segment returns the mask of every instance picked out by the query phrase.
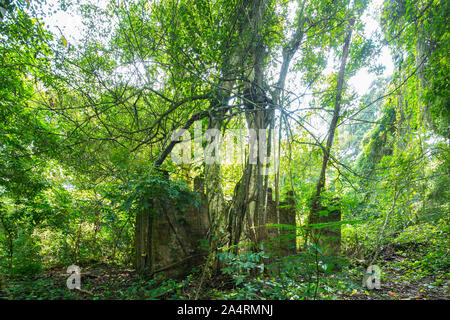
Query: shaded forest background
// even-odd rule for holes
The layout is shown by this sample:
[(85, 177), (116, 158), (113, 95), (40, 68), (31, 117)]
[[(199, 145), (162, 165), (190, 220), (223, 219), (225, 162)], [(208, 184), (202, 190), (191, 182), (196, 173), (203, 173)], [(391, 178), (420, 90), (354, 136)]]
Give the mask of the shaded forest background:
[[(448, 299), (449, 264), (450, 109), (448, 81), (449, 69), (449, 2), (436, 0), (338, 0), (244, 0), (78, 1), (0, 0), (0, 296), (12, 299)], [(270, 141), (262, 153), (252, 153), (248, 143), (241, 144), (243, 161), (209, 162), (202, 152), (197, 159), (193, 154), (201, 148), (215, 157), (226, 133), (240, 128), (247, 139), (253, 130), (265, 132), (256, 138), (257, 143)], [(193, 138), (197, 132), (209, 132), (192, 150), (192, 160), (178, 165), (171, 155), (182, 146), (196, 141), (171, 139), (178, 129), (185, 129)], [(374, 291), (361, 285), (368, 266), (380, 266), (382, 288)], [(51, 25), (53, 16), (70, 12), (81, 27), (66, 31)], [(66, 289), (67, 266), (81, 266), (82, 290)], [(355, 87), (365, 77), (373, 80), (364, 92)], [(379, 57), (392, 57), (393, 74), (385, 74), (387, 62)]]

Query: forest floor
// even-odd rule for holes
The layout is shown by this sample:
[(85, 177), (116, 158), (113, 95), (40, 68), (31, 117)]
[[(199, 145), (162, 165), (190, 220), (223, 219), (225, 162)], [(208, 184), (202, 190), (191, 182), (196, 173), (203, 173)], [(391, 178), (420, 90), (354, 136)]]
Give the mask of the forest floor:
[[(419, 278), (406, 274), (393, 263), (384, 263), (383, 270), (384, 276), (381, 282), (381, 289), (376, 289), (350, 290), (340, 295), (339, 299), (352, 300), (447, 300), (450, 298), (448, 288), (448, 280), (444, 282), (443, 277), (431, 275)], [(359, 279), (354, 279), (355, 282)]]
[[(135, 271), (130, 269), (123, 269), (105, 264), (98, 264), (82, 267), (81, 280), (81, 290), (68, 290), (66, 286), (67, 276), (65, 268), (54, 268), (47, 270), (37, 278), (25, 281), (9, 280), (9, 299), (66, 299), (83, 300), (124, 299), (128, 300), (143, 299), (194, 299), (199, 280), (194, 277), (180, 282), (173, 280), (166, 282), (162, 285), (157, 286), (151, 281), (145, 281), (139, 278)], [(449, 300), (448, 274), (434, 275), (424, 275), (420, 269), (409, 271), (401, 265), (405, 258), (400, 255), (391, 255), (382, 260), (379, 264), (382, 270), (381, 289), (369, 290), (361, 287), (361, 270), (365, 269), (358, 263), (362, 261), (355, 260), (348, 270), (355, 270), (347, 276), (357, 286), (346, 290), (338, 290), (328, 297), (321, 297), (326, 299), (357, 300)], [(216, 291), (228, 290), (225, 285), (222, 289), (219, 282)]]

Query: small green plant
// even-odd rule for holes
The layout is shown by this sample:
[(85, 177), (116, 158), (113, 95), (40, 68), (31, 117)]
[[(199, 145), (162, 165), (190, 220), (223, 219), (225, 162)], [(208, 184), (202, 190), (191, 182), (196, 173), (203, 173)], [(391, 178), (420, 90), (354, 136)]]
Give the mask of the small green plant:
[(263, 251), (259, 252), (249, 252), (238, 255), (228, 251), (223, 252), (218, 254), (219, 261), (223, 261), (225, 263), (225, 267), (221, 269), (223, 274), (232, 276), (236, 281), (236, 287), (240, 284), (255, 271), (264, 272), (264, 264), (262, 260), (263, 258), (267, 258), (267, 256)]

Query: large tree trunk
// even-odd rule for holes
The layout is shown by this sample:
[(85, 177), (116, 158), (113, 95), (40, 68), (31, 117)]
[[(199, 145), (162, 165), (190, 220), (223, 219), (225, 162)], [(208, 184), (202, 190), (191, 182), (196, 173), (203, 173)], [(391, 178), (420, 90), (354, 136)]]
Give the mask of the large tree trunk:
[[(220, 247), (226, 245), (226, 222), (227, 220), (225, 203), (222, 186), (222, 178), (220, 162), (216, 161), (210, 162), (206, 161), (205, 166), (205, 186), (210, 229), (208, 233), (209, 250), (209, 254), (205, 271), (209, 277), (216, 272), (219, 266), (216, 258), (216, 254)], [(208, 124), (208, 130), (212, 130), (216, 131), (217, 135), (211, 136), (206, 145), (206, 151), (214, 144), (220, 146), (221, 134), (225, 112), (219, 108), (227, 105), (232, 83), (225, 84), (228, 91), (218, 95), (222, 98), (215, 101), (211, 101), (211, 107), (212, 111)], [(215, 148), (214, 153), (218, 152), (218, 148)]]
[(251, 136), (252, 144), (246, 163), (242, 178), (236, 187), (234, 202), (229, 221), (230, 242), (230, 246), (238, 245), (243, 231), (246, 240), (250, 241), (254, 246), (263, 239), (264, 212), (264, 208), (266, 200), (267, 186), (264, 182), (264, 169), (265, 156), (269, 156), (264, 148), (266, 148), (264, 140), (267, 142), (267, 129), (270, 122), (270, 112), (264, 108), (264, 100), (261, 93), (249, 96), (249, 103), (245, 104), (246, 108), (252, 109), (246, 112), (246, 119), (249, 130), (252, 130)]
[[(345, 73), (352, 33), (355, 20), (354, 17), (350, 22), (349, 29), (345, 39), (339, 72), (335, 98), (333, 115), (328, 132), (327, 144), (323, 150), (323, 156), (321, 170), (320, 174), (312, 200), (311, 209), (309, 217), (309, 224), (329, 222), (337, 222), (341, 220), (340, 210), (322, 207), (321, 196), (322, 192), (325, 186), (326, 176), (326, 171), (337, 125), (340, 115), (343, 87), (344, 87)], [(340, 226), (326, 228), (312, 228), (310, 232), (314, 242), (318, 241), (321, 246), (328, 247), (327, 253), (338, 255), (340, 250)], [(328, 210), (328, 215), (321, 217), (319, 212)], [(336, 202), (334, 207), (339, 204)]]
[(264, 183), (264, 164), (267, 150), (263, 140), (267, 140), (267, 129), (270, 122), (270, 112), (266, 95), (264, 77), (266, 51), (263, 42), (262, 28), (266, 12), (266, 1), (262, 0), (247, 3), (247, 9), (248, 23), (242, 31), (242, 37), (251, 41), (245, 45), (248, 55), (247, 73), (243, 77), (249, 80), (244, 83), (244, 94), (242, 98), (246, 120), (250, 135), (250, 148), (243, 175), (235, 190), (235, 197), (231, 208), (228, 228), (230, 235), (229, 245), (234, 246), (234, 252), (238, 251), (237, 245), (243, 232), (246, 240), (251, 241), (253, 249), (262, 238), (262, 231), (264, 208), (266, 199), (267, 187)]
[(268, 181), (266, 174), (271, 151), (271, 134), (268, 130), (274, 125), (274, 108), (281, 105), (281, 99), (289, 66), (292, 59), (299, 47), (303, 38), (303, 29), (304, 23), (303, 14), (304, 2), (302, 3), (299, 20), (299, 24), (291, 40), (283, 50), (283, 60), (279, 77), (276, 87), (271, 93), (272, 100), (268, 98), (268, 92), (264, 74), (266, 53), (262, 39), (261, 30), (266, 13), (264, 1), (255, 1), (249, 11), (253, 13), (253, 20), (249, 23), (252, 34), (253, 43), (248, 50), (250, 54), (250, 65), (245, 69), (250, 70), (248, 77), (249, 82), (245, 83), (243, 102), (245, 109), (245, 114), (251, 140), (249, 152), (242, 178), (235, 188), (235, 193), (229, 219), (230, 246), (236, 246), (233, 251), (238, 252), (237, 246), (243, 234), (245, 240), (251, 242), (251, 249), (257, 250), (262, 240), (266, 239), (266, 231), (264, 227), (267, 221), (266, 213)]

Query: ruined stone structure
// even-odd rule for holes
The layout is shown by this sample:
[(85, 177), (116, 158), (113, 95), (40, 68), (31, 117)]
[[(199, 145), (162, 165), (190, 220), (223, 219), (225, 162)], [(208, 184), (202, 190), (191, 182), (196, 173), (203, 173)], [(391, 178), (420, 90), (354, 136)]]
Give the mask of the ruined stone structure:
[(206, 202), (206, 198), (203, 191), (203, 181), (197, 178), (194, 183), (194, 190), (200, 194), (200, 202), (198, 207), (191, 205), (186, 205), (182, 211), (174, 206), (172, 203), (167, 203), (157, 208), (157, 213), (154, 217), (152, 235), (152, 264), (153, 274), (157, 277), (177, 278), (182, 277), (189, 273), (195, 267), (199, 267), (204, 261), (207, 251), (206, 239), (209, 226), (208, 211)]
[[(145, 246), (142, 257), (137, 257), (137, 271), (149, 274), (155, 278), (182, 278), (191, 272), (192, 268), (202, 266), (205, 261), (208, 247), (206, 241), (209, 226), (208, 209), (204, 192), (204, 181), (197, 178), (194, 182), (194, 189), (200, 196), (200, 203), (198, 207), (191, 205), (186, 205), (182, 211), (173, 203), (161, 203), (155, 200), (149, 201), (150, 213), (138, 215), (137, 219), (143, 219), (140, 223), (140, 227), (136, 231), (136, 237), (137, 245)], [(263, 230), (264, 238), (263, 242), (264, 250), (274, 256), (279, 256), (296, 253), (295, 210), (291, 194), (289, 202), (281, 203), (278, 217), (275, 203), (272, 199), (271, 191), (269, 190), (265, 222), (260, 220), (258, 228)], [(293, 226), (290, 228), (266, 227), (266, 224), (283, 224)]]
[(338, 224), (341, 220), (341, 211), (339, 201), (339, 199), (334, 199), (330, 207), (326, 207), (322, 206), (320, 211), (324, 213), (315, 215), (310, 222), (312, 224), (331, 223), (337, 223), (337, 224), (329, 226), (312, 228), (313, 241), (316, 241), (319, 246), (324, 250), (324, 254), (327, 255), (339, 256), (341, 249), (341, 228), (340, 224)]
[(295, 203), (291, 192), (287, 194), (287, 202), (279, 202), (279, 209), (277, 214), (276, 203), (272, 198), (272, 191), (269, 187), (267, 197), (267, 211), (266, 224), (270, 224), (281, 225), (278, 227), (270, 226), (266, 227), (264, 246), (265, 251), (269, 253), (274, 258), (294, 254), (296, 253), (296, 224)]

